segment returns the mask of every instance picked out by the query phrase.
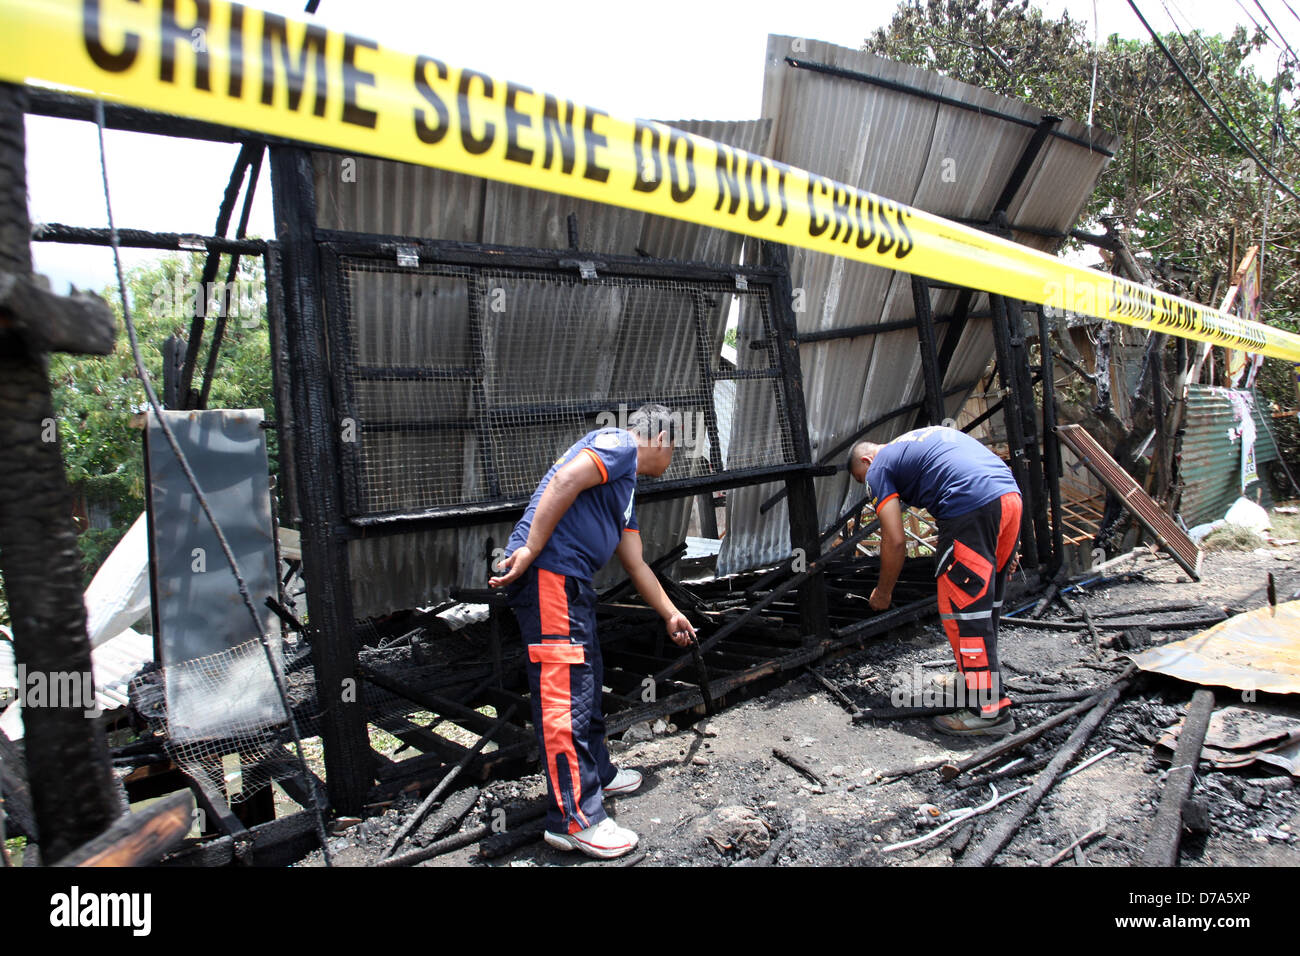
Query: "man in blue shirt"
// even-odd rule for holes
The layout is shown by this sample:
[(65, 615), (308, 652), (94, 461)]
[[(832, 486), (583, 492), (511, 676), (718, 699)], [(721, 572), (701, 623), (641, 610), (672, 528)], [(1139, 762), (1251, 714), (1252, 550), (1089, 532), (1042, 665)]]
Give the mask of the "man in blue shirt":
[(953, 688), (958, 701), (973, 705), (934, 719), (934, 726), (942, 732), (957, 735), (1003, 735), (1015, 730), (1008, 697), (1003, 694), (997, 652), (997, 627), (1007, 579), (1016, 566), (1022, 507), (1018, 486), (1005, 463), (976, 440), (953, 428), (934, 426), (907, 432), (885, 445), (862, 441), (852, 448), (849, 466), (854, 479), (866, 485), (881, 526), (881, 568), (879, 581), (868, 602), (874, 610), (887, 610), (906, 552), (902, 515), (903, 505), (924, 508), (936, 519), (939, 533), (937, 575), (939, 613), (959, 671)]
[(644, 405), (628, 418), (628, 429), (606, 428), (590, 432), (561, 455), (539, 483), (526, 511), (514, 529), (491, 587), (511, 586), (511, 601), (527, 648), (533, 719), (550, 798), (545, 839), (551, 845), (601, 858), (619, 857), (636, 847), (638, 836), (606, 816), (602, 798), (636, 791), (642, 779), (638, 771), (614, 768), (608, 753), (601, 705), (603, 666), (595, 624), (596, 597), (590, 579), (616, 553), (638, 591), (663, 618), (675, 644), (687, 646), (695, 631), (672, 603), (643, 557), (634, 506), (637, 475), (662, 476), (672, 461), (675, 423), (669, 410), (661, 405)]

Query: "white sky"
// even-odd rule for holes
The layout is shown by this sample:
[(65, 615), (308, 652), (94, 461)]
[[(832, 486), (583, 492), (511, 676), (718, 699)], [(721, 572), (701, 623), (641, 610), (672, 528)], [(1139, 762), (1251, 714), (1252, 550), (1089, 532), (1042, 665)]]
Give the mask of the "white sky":
[[(888, 22), (895, 5), (891, 0), (756, 0), (744, 4), (665, 0), (653, 4), (520, 0), (449, 4), (424, 0), (321, 0), (315, 20), (398, 48), (417, 49), (451, 62), (522, 82), (535, 89), (562, 94), (624, 117), (732, 119), (756, 118), (760, 108), (766, 36), (770, 33), (804, 36), (857, 48), (871, 30)], [(117, 226), (209, 235), (239, 147), (108, 131), (105, 139)], [(95, 129), (92, 124), (28, 116), (27, 127), (29, 209), (32, 221), (106, 226)], [(1139, 0), (1139, 6), (1157, 31), (1170, 30), (1171, 14), (1181, 27), (1226, 34), (1239, 21), (1252, 28), (1248, 13), (1267, 25), (1254, 0)], [(34, 242), (35, 269), (49, 276), (58, 292), (72, 285), (98, 290), (112, 282), (111, 252), (100, 248)], [(1034, 0), (1051, 16), (1064, 9), (1091, 24), (1096, 6), (1100, 35), (1147, 36), (1124, 0)], [(268, 237), (273, 234), (268, 170), (264, 167), (249, 233)], [(1261, 0), (1287, 41), (1300, 52), (1300, 22), (1280, 0)], [(250, 0), (253, 6), (304, 17), (305, 0)], [(1281, 46), (1268, 46), (1254, 61), (1261, 75), (1272, 76)], [(123, 255), (127, 265), (153, 258), (156, 252), (129, 250)], [(1300, 0), (1289, 1), (1300, 12)]]

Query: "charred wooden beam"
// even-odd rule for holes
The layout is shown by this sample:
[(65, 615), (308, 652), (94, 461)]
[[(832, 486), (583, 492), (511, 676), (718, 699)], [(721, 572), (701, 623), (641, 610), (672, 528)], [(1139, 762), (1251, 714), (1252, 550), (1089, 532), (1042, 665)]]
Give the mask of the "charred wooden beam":
[(354, 689), (357, 678), (348, 544), (338, 529), (338, 516), (344, 513), (340, 455), (335, 438), (339, 429), (331, 393), (324, 318), (320, 304), (321, 278), (315, 238), (315, 201), (311, 157), (305, 150), (276, 148), (271, 153), (271, 172), (277, 236), (283, 246), (285, 320), (293, 406), (295, 474), (300, 486), (295, 497), (301, 510), (304, 571), (311, 621), (317, 699), (321, 704), (320, 729), (325, 752), (326, 779), (331, 805), (342, 814), (359, 813), (372, 777), (373, 757), (366, 732), (364, 707)]
[(396, 848), (422, 820), (424, 816), (442, 794), (495, 735), (499, 730), (503, 729), (517, 708), (512, 704), (479, 738), (475, 744), (428, 795), (406, 822), (381, 854), (380, 860), (391, 857)]
[(1021, 550), (1029, 567), (1037, 567), (1037, 546), (1034, 540), (1033, 505), (1035, 489), (1031, 485), (1026, 456), (1026, 439), (1023, 428), (1022, 400), (1017, 373), (1018, 364), (1013, 349), (1010, 327), (1010, 304), (1001, 296), (990, 296), (994, 314), (993, 329), (998, 372), (1004, 395), (1003, 419), (1007, 434), (1010, 454), (1009, 466), (1026, 505), (1022, 512), (1021, 537)]
[(0, 270), (0, 336), (12, 335), (24, 342), (28, 349), (36, 353), (56, 351), (83, 354), (106, 355), (112, 352), (117, 335), (117, 322), (108, 304), (99, 296), (88, 293), (74, 293), (68, 296), (54, 295), (32, 276)]
[(941, 762), (939, 769), (944, 780), (951, 780), (968, 771), (1014, 751), (1073, 718), (1094, 708), (1109, 691), (1122, 683), (1127, 687), (1127, 680), (1135, 668), (1130, 664), (1121, 675), (1109, 687), (1098, 692), (1079, 704), (998, 742), (956, 763)]
[(1063, 537), (1062, 506), (1060, 480), (1062, 467), (1059, 442), (1056, 432), (1055, 377), (1053, 354), (1050, 337), (1050, 324), (1045, 307), (1039, 305), (1036, 309), (1038, 321), (1040, 360), (1039, 378), (1042, 383), (1042, 438), (1043, 466), (1047, 487), (1052, 529), (1051, 562), (1052, 567), (1063, 566), (1065, 559)]
[[(806, 569), (785, 581), (755, 603), (739, 617), (728, 623), (700, 643), (701, 651), (710, 649), (723, 639), (738, 630), (781, 596), (802, 585), (821, 570), (822, 566), (843, 555), (851, 553), (851, 549), (867, 534), (860, 529), (838, 546), (815, 561), (810, 561)], [(689, 652), (653, 675), (656, 681), (675, 675), (692, 659)]]
[[(772, 291), (774, 337), (776, 341), (776, 355), (781, 373), (781, 393), (793, 451), (797, 461), (812, 464), (813, 460), (797, 341), (798, 332), (785, 247), (763, 242), (763, 262), (778, 273)], [(810, 564), (822, 555), (815, 485), (811, 475), (797, 475), (786, 479), (790, 541), (793, 552)], [(808, 643), (828, 635), (827, 599), (822, 578), (814, 575), (798, 593), (801, 632)]]
[[(439, 841), (424, 848), (388, 858), (378, 863), (379, 867), (393, 867), (410, 866), (487, 839), (494, 831), (490, 824), (480, 825)], [(532, 824), (547, 812), (547, 802), (542, 798), (520, 808), (506, 811), (505, 832), (530, 829)]]
[(1179, 735), (1171, 767), (1167, 773), (1159, 807), (1151, 828), (1141, 862), (1143, 866), (1173, 867), (1178, 865), (1178, 853), (1183, 827), (1183, 808), (1194, 782), (1195, 774), (1215, 702), (1213, 690), (1201, 688), (1195, 692), (1189, 705), (1183, 728)]
[[(86, 717), (97, 705), (82, 692), (94, 687), (76, 531), (69, 519), (72, 509), (46, 369), (46, 354), (12, 329), (0, 331), (0, 558), (13, 626), (14, 656), (19, 672), (61, 682), (65, 674), (75, 683), (76, 693), (58, 693), (53, 705), (24, 707), (25, 749), (34, 816), (40, 832), (42, 860), (52, 864), (106, 830), (119, 816), (120, 803), (102, 725)], [(24, 280), (32, 274), (27, 207), (24, 118), (25, 92), (19, 87), (0, 83), (0, 272)], [(40, 315), (20, 314), (25, 331), (40, 326)], [(71, 342), (85, 341), (86, 335), (67, 329), (58, 337)], [(74, 309), (66, 318), (84, 317), (97, 311)], [(38, 295), (23, 308), (37, 308), (46, 300)], [(32, 290), (31, 286), (19, 281), (10, 289)], [(12, 326), (16, 315), (12, 311), (4, 322)]]
[(1130, 681), (1124, 678), (1111, 686), (1093, 705), (1024, 796), (985, 836), (979, 845), (962, 858), (962, 867), (988, 866), (1009, 842), (1078, 755), (1097, 728), (1128, 688)]
[[(413, 687), (407, 683), (359, 662), (357, 666), (359, 675), (368, 682), (470, 729), (481, 733), (495, 726), (497, 721), (469, 707), (436, 694)], [(507, 727), (501, 727), (502, 735), (514, 741), (520, 741), (521, 732)]]
[[(309, 810), (305, 810), (248, 829), (248, 837), (252, 855), (260, 866), (285, 866), (297, 861), (319, 845), (314, 814)], [(197, 866), (208, 867), (229, 865), (235, 861), (235, 839), (227, 836), (182, 849), (160, 861), (162, 866)]]
[(182, 841), (193, 825), (193, 799), (189, 792), (179, 792), (170, 795), (138, 811), (123, 814), (105, 832), (62, 858), (56, 865), (62, 867), (116, 867), (149, 865), (157, 862)]
[[(128, 228), (118, 230), (118, 245), (122, 248), (139, 248), (172, 251), (199, 251), (261, 255), (267, 251), (267, 242), (259, 239), (228, 239), (223, 237), (159, 232)], [(35, 241), (108, 247), (112, 244), (111, 230), (94, 227), (80, 227), (54, 223), (32, 226), (31, 239)]]
[(936, 343), (934, 318), (931, 304), (929, 283), (923, 278), (913, 275), (911, 281), (924, 388), (924, 405), (918, 416), (918, 425), (922, 416), (928, 425), (940, 425), (944, 419), (944, 409), (939, 361)]

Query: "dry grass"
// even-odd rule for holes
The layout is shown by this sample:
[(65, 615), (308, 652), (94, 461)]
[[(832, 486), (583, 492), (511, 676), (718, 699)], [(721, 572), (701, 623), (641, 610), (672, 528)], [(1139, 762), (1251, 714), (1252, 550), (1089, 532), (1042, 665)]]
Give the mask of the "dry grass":
[(1271, 512), (1270, 517), (1272, 525), (1272, 535), (1277, 538), (1294, 539), (1300, 539), (1300, 515)]
[(1201, 546), (1204, 551), (1251, 551), (1265, 546), (1265, 542), (1260, 536), (1250, 529), (1238, 525), (1228, 524), (1212, 531), (1202, 542)]

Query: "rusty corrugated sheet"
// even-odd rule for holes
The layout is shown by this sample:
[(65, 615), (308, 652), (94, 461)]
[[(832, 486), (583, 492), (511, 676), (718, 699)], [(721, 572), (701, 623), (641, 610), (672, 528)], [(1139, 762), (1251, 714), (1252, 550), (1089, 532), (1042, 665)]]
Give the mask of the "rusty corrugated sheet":
[(1222, 686), (1251, 691), (1293, 694), (1300, 693), (1300, 601), (1291, 601), (1272, 607), (1266, 606), (1230, 618), (1193, 637), (1161, 646), (1130, 656), (1140, 668), (1205, 686)]
[[(1043, 114), (1036, 107), (869, 54), (818, 41), (771, 35), (767, 49), (762, 116), (774, 120), (771, 157), (949, 218), (987, 220), (1034, 130), (1006, 120), (858, 81), (795, 68), (786, 62), (787, 56), (903, 83), (1037, 123)], [(818, 458), (866, 422), (923, 396), (916, 331), (902, 330), (879, 335), (804, 344), (800, 348), (813, 457)], [(802, 291), (803, 310), (796, 315), (801, 334), (914, 318), (910, 276), (802, 249), (792, 249), (792, 287)], [(1007, 210), (1012, 224), (1061, 232), (1075, 223), (1108, 159), (1105, 152), (1050, 138)], [(728, 532), (719, 561), (720, 574), (753, 568), (782, 559), (789, 550), (787, 517), (783, 504), (763, 514), (760, 506), (779, 486), (739, 489), (729, 495)], [(966, 326), (943, 383), (946, 389), (975, 382), (992, 357), (992, 334), (988, 320), (973, 320)], [(817, 480), (820, 519), (826, 525), (860, 492), (844, 473)], [(739, 403), (732, 442), (749, 440), (762, 433), (762, 423), (748, 415)], [(908, 413), (867, 435), (875, 441), (888, 440), (913, 426), (915, 416)], [(935, 316), (950, 314), (958, 293), (946, 290), (931, 295)], [(1053, 252), (1059, 242), (1025, 232), (1012, 237), (1036, 248)], [(1113, 151), (1118, 140), (1095, 130), (1092, 139), (1105, 151)], [(1061, 131), (1088, 138), (1086, 126), (1066, 119)], [(948, 398), (946, 413), (955, 416), (965, 395)], [(987, 310), (987, 296), (977, 295), (970, 310)], [(938, 327), (940, 349), (948, 326)]]
[[(738, 264), (744, 237), (687, 223), (437, 170), (364, 157), (321, 152), (314, 155), (318, 226), (328, 229), (529, 247), (568, 248), (568, 213), (576, 213), (581, 249), (602, 253)], [(350, 542), (354, 607), (359, 618), (438, 601), (454, 586), (483, 586), (486, 582), (485, 544), (503, 545), (512, 526), (503, 524), (371, 538)], [(489, 343), (491, 368), (528, 371), (511, 382), (516, 389), (543, 401), (548, 385), (597, 398), (611, 377), (624, 381), (641, 367), (660, 384), (694, 374), (693, 355), (683, 354), (687, 338), (669, 334), (652, 343), (618, 340), (596, 321), (587, 334), (559, 337), (544, 349), (503, 332)], [(356, 282), (364, 315), (353, 335), (366, 362), (393, 363), (400, 353), (430, 358), (443, 353), (457, 340), (458, 329), (411, 321), (412, 311), (432, 308), (428, 295), (391, 295), (392, 283), (428, 286), (428, 278), (391, 276)], [(639, 505), (638, 516), (648, 559), (674, 547), (686, 534), (692, 499)], [(753, 121), (678, 121), (670, 125), (757, 153), (767, 153), (771, 122)], [(415, 505), (432, 490), (402, 478), (400, 466), (383, 476), (384, 502), (396, 508)], [(732, 303), (719, 295), (709, 324), (716, 354)], [(478, 468), (471, 437), (449, 453), (465, 463), (465, 480), (472, 484)], [(361, 395), (378, 415), (395, 399), (392, 385)], [(692, 474), (704, 466), (679, 454), (670, 476)], [(521, 292), (517, 308), (526, 313), (540, 304), (535, 299), (553, 292)], [(732, 459), (756, 455), (758, 442), (731, 444)], [(596, 578), (598, 587), (619, 576), (621, 569), (609, 568)], [(561, 450), (581, 435), (582, 427), (573, 436), (554, 436)], [(606, 361), (591, 362), (592, 353), (604, 349)], [(526, 476), (529, 491), (541, 474)], [(458, 294), (452, 282), (446, 294)]]
[(1201, 551), (1160, 507), (1080, 424), (1057, 425), (1056, 432), (1064, 443), (1070, 448), (1122, 503), (1125, 507), (1194, 580), (1200, 580)]
[[(1183, 488), (1178, 511), (1189, 528), (1222, 518), (1242, 492), (1241, 481), (1241, 439), (1234, 436), (1239, 425), (1226, 389), (1201, 385), (1190, 385), (1188, 389), (1185, 431), (1178, 456), (1179, 473)], [(1253, 419), (1256, 427), (1255, 450), (1257, 468), (1279, 456), (1258, 397), (1252, 399)], [(1260, 481), (1249, 486), (1245, 491), (1253, 498), (1256, 488), (1261, 490), (1266, 503), (1271, 502), (1267, 481)]]

